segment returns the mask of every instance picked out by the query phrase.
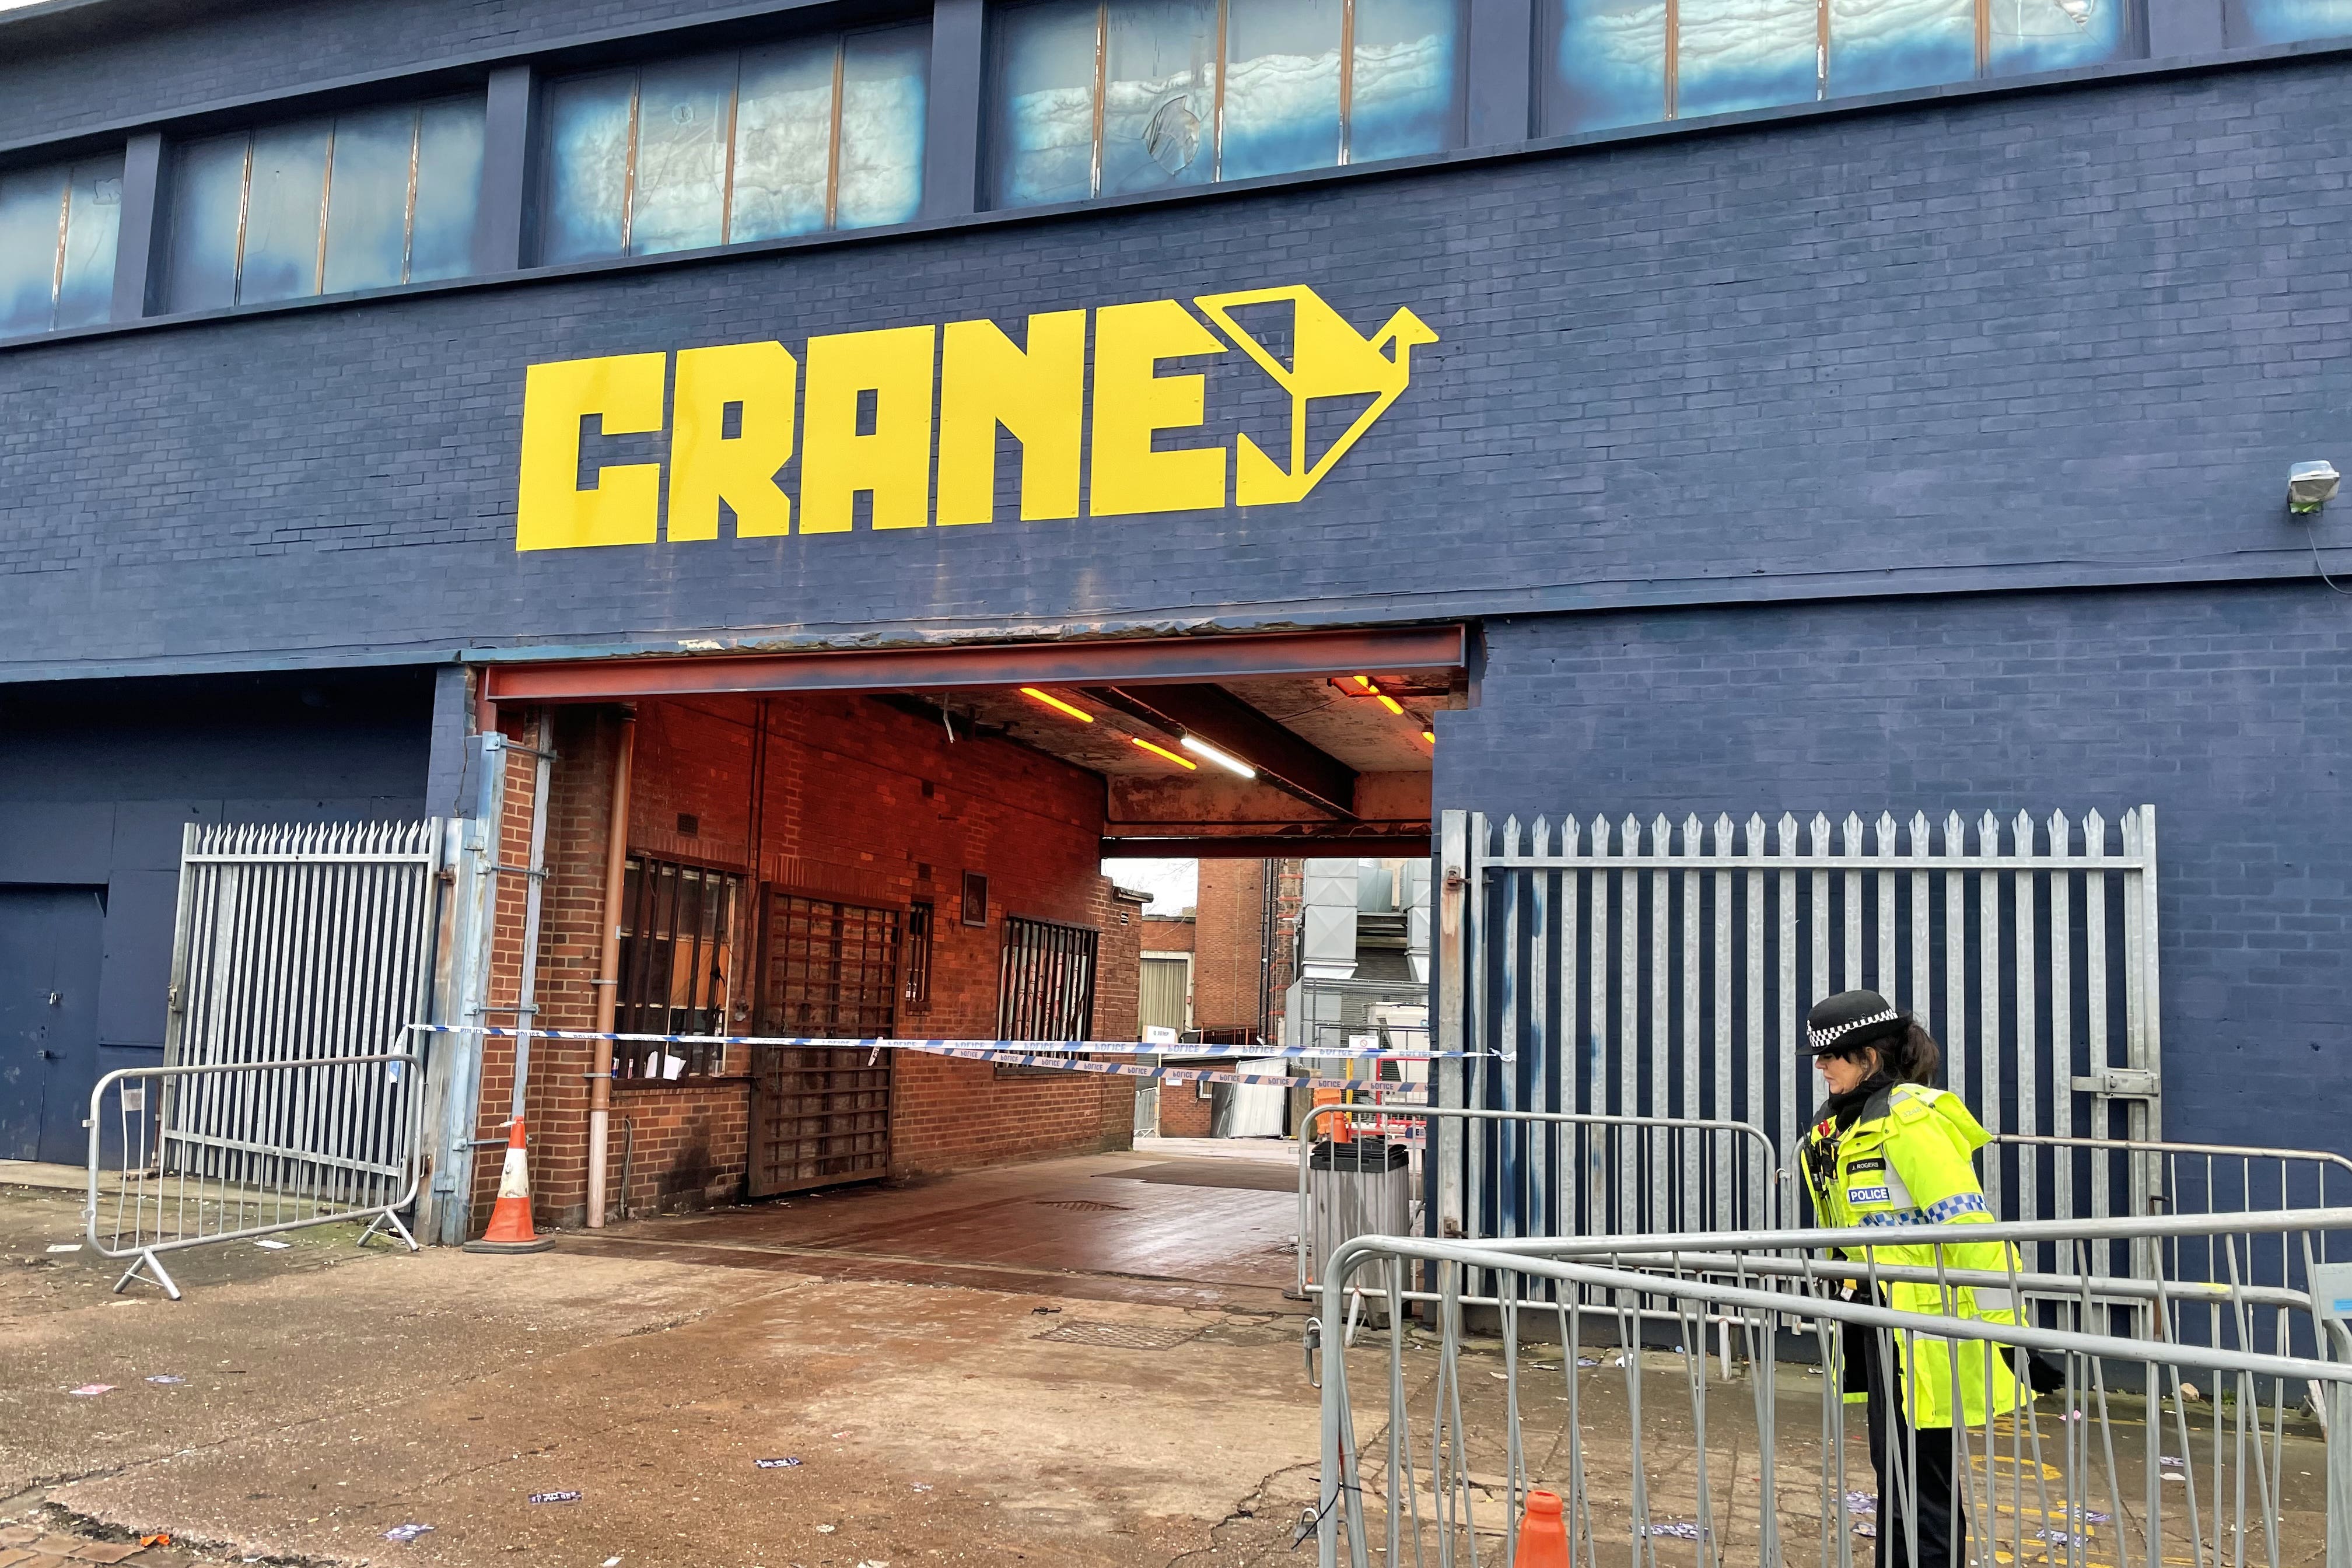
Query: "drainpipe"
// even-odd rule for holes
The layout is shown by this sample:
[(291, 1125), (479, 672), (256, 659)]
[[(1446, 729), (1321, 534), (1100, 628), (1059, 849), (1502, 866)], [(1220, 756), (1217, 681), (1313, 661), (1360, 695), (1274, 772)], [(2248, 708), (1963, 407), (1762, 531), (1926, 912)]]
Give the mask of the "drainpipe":
[[(624, 709), (611, 794), (612, 804), (605, 874), (604, 929), (597, 979), (597, 1033), (610, 1036), (616, 1023), (620, 929), (618, 920), (625, 888), (626, 845), (635, 729), (634, 710)], [(587, 1187), (587, 1225), (593, 1229), (604, 1226), (610, 1104), (614, 1053), (614, 1041), (602, 1038), (593, 1043), (591, 1072)]]
[(524, 1117), (531, 1032), (535, 1022), (536, 976), (546, 867), (545, 851), (553, 756), (551, 715), (542, 708), (538, 723), (532, 826), (528, 866), (525, 918), (517, 1012), (517, 1037), (510, 1111), (510, 1118), (518, 1121)]

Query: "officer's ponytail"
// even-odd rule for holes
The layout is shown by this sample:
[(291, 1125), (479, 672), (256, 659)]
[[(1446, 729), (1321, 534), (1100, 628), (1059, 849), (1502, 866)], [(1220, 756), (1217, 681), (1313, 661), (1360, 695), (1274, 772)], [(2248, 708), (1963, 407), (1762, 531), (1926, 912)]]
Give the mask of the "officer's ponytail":
[(1940, 1047), (1916, 1017), (1905, 1016), (1905, 1032), (1882, 1047), (1885, 1067), (1889, 1075), (1902, 1081), (1934, 1087), (1940, 1071)]

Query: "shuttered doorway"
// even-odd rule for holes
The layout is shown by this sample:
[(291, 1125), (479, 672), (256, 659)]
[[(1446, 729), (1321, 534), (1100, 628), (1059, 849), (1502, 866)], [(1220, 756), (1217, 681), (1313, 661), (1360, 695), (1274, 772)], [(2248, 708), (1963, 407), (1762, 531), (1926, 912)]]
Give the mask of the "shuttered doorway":
[[(891, 1052), (767, 1047), (753, 1051), (748, 1183), (750, 1195), (761, 1196), (882, 1176), (888, 1163)], [(904, 912), (771, 889), (763, 916), (760, 1033), (773, 1036), (872, 1038), (890, 1037), (895, 1027)]]

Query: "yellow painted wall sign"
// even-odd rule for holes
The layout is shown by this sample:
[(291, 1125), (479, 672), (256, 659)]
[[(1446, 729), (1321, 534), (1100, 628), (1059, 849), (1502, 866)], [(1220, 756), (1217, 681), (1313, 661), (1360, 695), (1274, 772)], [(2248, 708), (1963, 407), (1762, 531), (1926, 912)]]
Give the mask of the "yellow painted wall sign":
[[(1307, 286), (1196, 297), (1197, 314), (1175, 299), (1115, 305), (1092, 311), (1092, 397), (1087, 388), (1089, 312), (1079, 309), (1031, 315), (1022, 345), (987, 319), (822, 336), (806, 341), (805, 364), (775, 341), (530, 364), (525, 377), (516, 545), (525, 551), (718, 539), (721, 501), (734, 513), (737, 537), (848, 532), (857, 494), (868, 492), (874, 530), (989, 523), (994, 517), (999, 426), (1022, 444), (1020, 517), (1026, 521), (1077, 518), (1083, 463), (1091, 517), (1223, 508), (1228, 502), (1228, 449), (1220, 444), (1157, 450), (1155, 437), (1206, 424), (1206, 376), (1160, 373), (1160, 361), (1241, 351), (1289, 396), (1288, 450), (1271, 456), (1244, 433), (1232, 447), (1231, 503), (1246, 506), (1300, 502), (1407, 388), (1412, 348), (1438, 339), (1411, 310), (1400, 309), (1368, 340)], [(667, 395), (667, 533), (663, 462), (604, 464), (581, 486), (583, 421), (595, 416), (605, 436), (662, 432)], [(1328, 450), (1309, 460), (1307, 414), (1314, 399), (1372, 399)], [(1291, 308), (1293, 353), (1286, 363), (1234, 320), (1233, 311), (1263, 304)], [(796, 453), (800, 453), (799, 513), (774, 477)]]

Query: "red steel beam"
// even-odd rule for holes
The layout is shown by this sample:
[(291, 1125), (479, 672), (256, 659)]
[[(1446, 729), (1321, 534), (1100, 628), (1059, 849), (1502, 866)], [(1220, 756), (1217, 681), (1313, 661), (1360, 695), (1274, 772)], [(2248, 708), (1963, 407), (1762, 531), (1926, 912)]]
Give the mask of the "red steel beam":
[(1104, 858), (1274, 858), (1334, 856), (1422, 857), (1431, 853), (1432, 836), (1426, 832), (1347, 836), (1336, 833), (1328, 835), (1288, 834), (1270, 836), (1118, 837), (1102, 838), (1100, 853)]
[(603, 701), (656, 696), (806, 690), (851, 691), (1019, 686), (1197, 682), (1271, 675), (1332, 674), (1459, 668), (1465, 660), (1466, 632), (1457, 625), (1433, 627), (1376, 628), (1103, 641), (1056, 641), (946, 647), (721, 655), (685, 655), (540, 663), (490, 663), (484, 668), (483, 698), (492, 703)]

